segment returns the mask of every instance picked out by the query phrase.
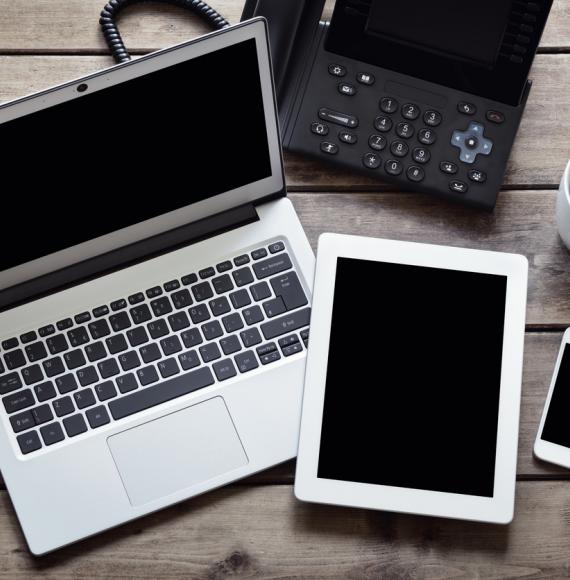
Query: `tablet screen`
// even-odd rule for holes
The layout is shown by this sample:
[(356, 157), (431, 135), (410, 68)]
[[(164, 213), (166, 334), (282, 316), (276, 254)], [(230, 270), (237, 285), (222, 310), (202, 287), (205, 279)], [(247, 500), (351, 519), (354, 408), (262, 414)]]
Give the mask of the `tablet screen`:
[(507, 277), (503, 276), (346, 258), (339, 258), (337, 264), (318, 468), (320, 478), (487, 497), (493, 497)]

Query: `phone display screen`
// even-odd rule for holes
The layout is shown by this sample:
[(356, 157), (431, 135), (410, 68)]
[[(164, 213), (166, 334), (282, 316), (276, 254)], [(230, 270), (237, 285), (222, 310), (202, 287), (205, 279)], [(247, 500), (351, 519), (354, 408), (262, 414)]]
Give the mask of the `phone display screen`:
[(558, 373), (552, 394), (541, 437), (545, 441), (565, 447), (570, 448), (570, 424), (569, 420), (570, 398), (570, 344), (566, 344), (564, 350)]

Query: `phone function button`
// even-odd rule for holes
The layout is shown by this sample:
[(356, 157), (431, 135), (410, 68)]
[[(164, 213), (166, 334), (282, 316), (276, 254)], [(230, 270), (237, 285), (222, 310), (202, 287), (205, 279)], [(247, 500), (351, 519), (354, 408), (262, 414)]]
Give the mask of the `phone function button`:
[(338, 145), (335, 144), (330, 142), (321, 142), (320, 147), (321, 151), (328, 154), (332, 155), (336, 155), (338, 153), (339, 149)]
[(413, 160), (417, 163), (425, 164), (429, 161), (431, 156), (430, 151), (426, 148), (422, 147), (418, 147), (413, 149), (412, 156)]
[(340, 141), (341, 141), (348, 144), (353, 144), (357, 143), (358, 139), (357, 134), (346, 131), (341, 131), (338, 136)]
[(377, 117), (374, 122), (374, 125), (377, 130), (381, 132), (387, 132), (391, 129), (393, 124), (392, 120), (388, 117), (382, 115)]
[(365, 85), (373, 85), (375, 81), (375, 77), (372, 74), (364, 72), (359, 72), (356, 77), (358, 82)]
[(311, 132), (318, 135), (322, 136), (326, 136), (329, 132), (329, 128), (327, 124), (317, 122), (313, 122), (311, 125)]
[(324, 120), (343, 126), (351, 128), (357, 127), (359, 123), (358, 118), (352, 115), (340, 112), (327, 108), (321, 108), (318, 113), (319, 117)]
[(483, 183), (486, 181), (487, 177), (485, 173), (479, 170), (473, 169), (469, 171), (468, 176), (471, 181), (478, 183)]
[(457, 108), (460, 113), (467, 115), (473, 115), (475, 114), (477, 109), (475, 105), (471, 103), (462, 101), (463, 102), (459, 102)]
[(490, 121), (497, 124), (501, 124), (505, 121), (505, 117), (503, 113), (495, 110), (488, 110), (486, 113), (486, 118)]
[(458, 167), (455, 163), (447, 161), (444, 161), (440, 163), (440, 169), (443, 173), (450, 174), (456, 174), (458, 171)]
[(458, 180), (451, 180), (449, 183), (449, 187), (452, 192), (461, 193), (466, 193), (468, 190), (468, 186), (465, 182)]
[(401, 174), (403, 170), (403, 166), (401, 162), (397, 160), (392, 159), (385, 162), (385, 170), (388, 174), (393, 176), (397, 176)]
[(423, 119), (425, 124), (431, 127), (435, 127), (439, 125), (442, 121), (442, 115), (438, 112), (434, 110), (429, 110), (424, 113)]
[(368, 145), (369, 143), (370, 148), (379, 151), (385, 149), (387, 143), (387, 139), (382, 135), (373, 134), (369, 138)]
[(492, 152), (493, 142), (484, 136), (484, 127), (481, 123), (471, 122), (467, 130), (463, 131), (454, 131), (451, 140), (451, 144), (460, 150), (459, 158), (463, 163), (472, 164), (476, 161), (477, 155), (488, 155)]
[(390, 114), (396, 112), (398, 109), (399, 104), (398, 101), (390, 97), (385, 97), (380, 100), (380, 109), (384, 112)]
[(341, 94), (349, 96), (354, 96), (357, 92), (357, 90), (355, 86), (347, 83), (340, 83), (338, 86), (338, 90)]
[(364, 166), (370, 169), (377, 169), (381, 165), (382, 159), (378, 154), (374, 153), (366, 153), (363, 157), (362, 161)]
[(411, 103), (407, 103), (402, 106), (401, 114), (404, 118), (410, 120), (414, 120), (418, 118), (420, 114), (420, 108), (416, 105)]
[(434, 130), (429, 128), (422, 128), (418, 133), (418, 141), (425, 145), (429, 145), (433, 144), (436, 140), (436, 134)]
[(413, 182), (420, 182), (424, 179), (425, 175), (424, 171), (421, 167), (417, 166), (411, 166), (407, 168), (406, 173), (408, 179)]
[(329, 74), (330, 74), (337, 77), (343, 77), (346, 75), (347, 71), (345, 67), (343, 66), (338, 64), (332, 63), (333, 64), (329, 64), (328, 68)]

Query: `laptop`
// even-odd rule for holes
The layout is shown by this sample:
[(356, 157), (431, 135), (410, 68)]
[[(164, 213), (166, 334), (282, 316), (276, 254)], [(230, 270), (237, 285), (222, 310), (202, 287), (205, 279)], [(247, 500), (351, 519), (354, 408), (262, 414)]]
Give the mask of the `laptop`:
[(286, 193), (265, 20), (256, 19), (1, 106), (0, 125), (4, 179), (19, 186), (3, 196), (0, 267), (0, 467), (31, 552), (39, 555), (272, 466), (296, 456), (315, 257)]

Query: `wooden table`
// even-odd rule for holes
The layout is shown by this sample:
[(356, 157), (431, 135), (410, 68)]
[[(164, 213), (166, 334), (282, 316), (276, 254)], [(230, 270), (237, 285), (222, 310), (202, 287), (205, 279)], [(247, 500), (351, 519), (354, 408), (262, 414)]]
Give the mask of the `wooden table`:
[[(495, 213), (489, 214), (452, 206), (423, 195), (400, 191), (373, 181), (289, 156), (286, 165), (290, 194), (313, 245), (321, 231), (331, 231), (521, 253), (528, 257), (530, 265), (526, 342), (515, 521), (508, 527), (458, 522), (369, 511), (306, 505), (292, 497), (293, 462), (38, 559), (29, 555), (6, 490), (0, 490), (0, 577), (15, 578), (37, 575), (58, 578), (82, 577), (223, 578), (229, 576), (275, 578), (525, 578), (570, 576), (570, 472), (534, 460), (532, 446), (563, 329), (570, 325), (570, 253), (564, 249), (557, 235), (554, 217), (556, 188), (570, 153), (570, 0), (556, 0), (531, 76), (535, 81)], [(103, 0), (0, 0), (0, 99), (5, 100), (111, 65), (97, 22)], [(183, 10), (147, 4), (127, 10), (120, 20), (128, 48), (139, 54), (193, 37), (206, 29)], [(233, 22), (239, 21), (242, 0), (212, 0), (212, 5)]]

